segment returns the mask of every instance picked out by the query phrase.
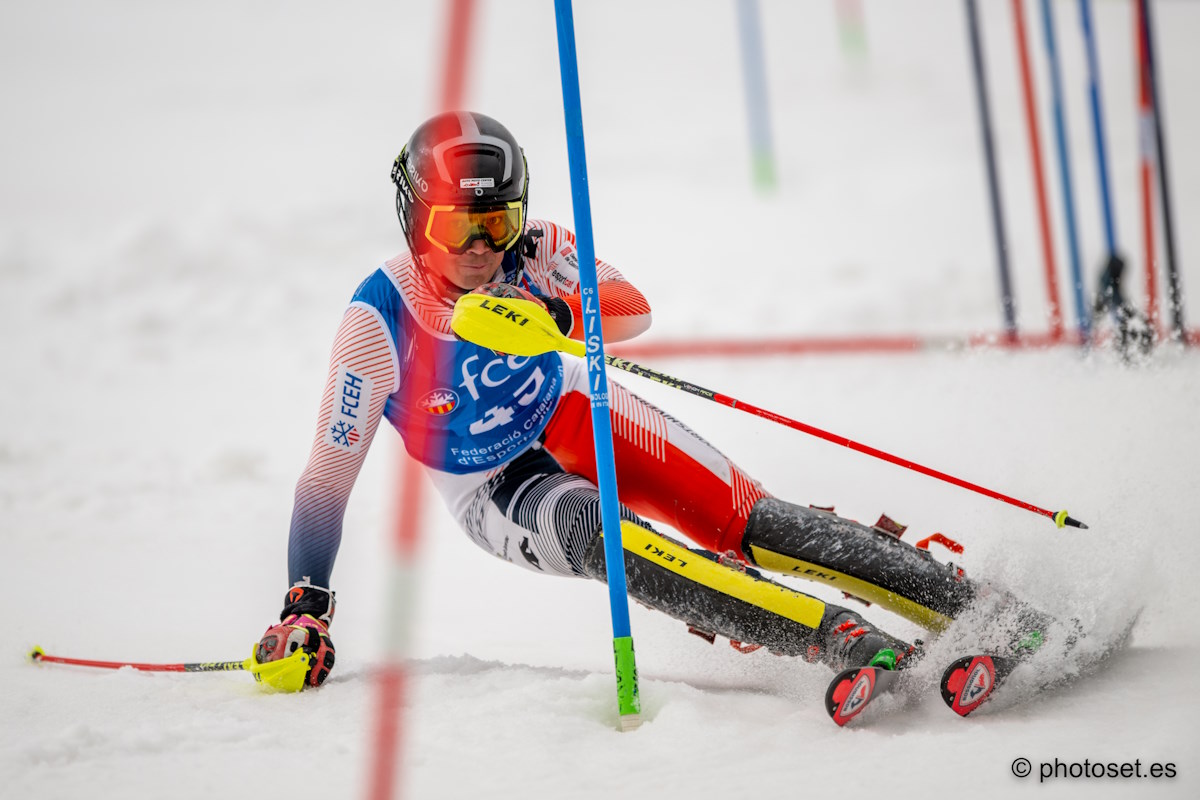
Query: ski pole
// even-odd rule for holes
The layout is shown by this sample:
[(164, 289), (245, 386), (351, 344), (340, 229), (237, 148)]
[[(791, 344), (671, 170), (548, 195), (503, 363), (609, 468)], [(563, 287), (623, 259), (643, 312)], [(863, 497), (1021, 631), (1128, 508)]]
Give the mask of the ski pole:
[[(451, 323), (453, 331), (463, 339), (500, 352), (521, 356), (533, 356), (556, 350), (580, 357), (587, 357), (584, 343), (564, 337), (542, 306), (532, 301), (518, 298), (499, 299), (483, 294), (465, 294), (457, 301)], [(620, 358), (604, 355), (604, 361), (610, 366), (753, 415), (758, 416), (828, 441), (1049, 518), (1060, 528), (1068, 526), (1086, 529), (1087, 525), (1069, 516), (1066, 510), (1054, 512), (835, 434)]]
[(252, 658), (245, 661), (232, 661), (166, 664), (155, 664), (128, 662), (115, 662), (70, 658), (46, 654), (41, 647), (35, 646), (28, 655), (30, 659), (37, 662), (110, 669), (130, 668), (141, 671), (180, 672), (237, 671), (249, 669), (247, 664)]
[(108, 661), (72, 658), (46, 654), (40, 646), (35, 646), (27, 655), (34, 663), (46, 663), (107, 669), (131, 668), (138, 671), (161, 672), (199, 672), (244, 671), (252, 673), (258, 681), (276, 689), (292, 692), (301, 690), (307, 673), (310, 656), (304, 650), (298, 649), (286, 658), (274, 662), (259, 663), (253, 650), (250, 656), (243, 661), (226, 661), (164, 664)]

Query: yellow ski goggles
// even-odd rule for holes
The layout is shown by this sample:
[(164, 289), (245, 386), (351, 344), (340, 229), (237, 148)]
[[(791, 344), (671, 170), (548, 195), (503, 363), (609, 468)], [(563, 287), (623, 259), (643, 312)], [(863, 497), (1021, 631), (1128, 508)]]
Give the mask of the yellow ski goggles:
[(495, 253), (509, 250), (517, 242), (523, 230), (523, 203), (519, 199), (507, 203), (482, 209), (450, 205), (430, 205), (424, 235), (428, 241), (446, 253), (463, 254), (475, 239), (482, 239)]

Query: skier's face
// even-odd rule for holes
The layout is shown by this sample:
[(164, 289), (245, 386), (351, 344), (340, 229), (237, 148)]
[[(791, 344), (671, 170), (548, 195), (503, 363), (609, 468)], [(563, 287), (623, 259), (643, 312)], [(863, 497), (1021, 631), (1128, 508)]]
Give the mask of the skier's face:
[[(504, 256), (504, 252), (494, 252), (483, 239), (475, 239), (464, 253), (458, 255), (444, 252), (432, 247), (421, 257), (426, 266), (451, 285), (451, 292), (454, 297), (471, 291), (484, 284), (494, 281)], [(454, 292), (454, 287), (461, 291)]]

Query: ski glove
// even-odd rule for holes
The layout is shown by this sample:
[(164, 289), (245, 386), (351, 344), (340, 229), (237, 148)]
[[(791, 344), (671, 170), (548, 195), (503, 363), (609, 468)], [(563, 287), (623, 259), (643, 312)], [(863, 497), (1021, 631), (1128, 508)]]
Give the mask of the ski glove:
[(285, 659), (301, 647), (310, 655), (309, 667), (303, 682), (304, 687), (322, 685), (335, 664), (335, 649), (328, 632), (335, 608), (334, 592), (312, 585), (306, 579), (298, 582), (286, 594), (284, 608), (280, 616), (280, 622), (269, 627), (261, 637), (255, 652), (255, 657), (259, 664)]
[(570, 307), (565, 300), (557, 297), (537, 296), (515, 285), (506, 283), (489, 283), (476, 288), (473, 293), (484, 294), (502, 299), (507, 298), (513, 298), (533, 301), (544, 307), (554, 321), (560, 332), (565, 336), (569, 336), (573, 326), (573, 315)]
[(569, 336), (573, 328), (573, 316), (571, 308), (566, 301), (561, 298), (556, 297), (544, 298), (544, 303), (549, 314), (556, 324), (563, 336)]

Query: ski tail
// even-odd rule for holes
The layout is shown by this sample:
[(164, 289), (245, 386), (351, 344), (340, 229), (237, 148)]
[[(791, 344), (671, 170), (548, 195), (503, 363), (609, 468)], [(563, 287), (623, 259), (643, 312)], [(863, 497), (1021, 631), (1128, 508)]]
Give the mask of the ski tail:
[[(1018, 665), (1031, 658), (1040, 646), (1041, 638), (1027, 637), (1012, 654), (1003, 656), (980, 653), (961, 657), (952, 663), (943, 673), (940, 690), (943, 701), (956, 713), (964, 717), (972, 713), (995, 695)], [(1090, 653), (1082, 654), (1076, 651), (1087, 634), (1077, 633), (1067, 639), (1068, 658), (1072, 669), (1065, 669), (1063, 664), (1045, 671), (1049, 673), (1031, 682), (1022, 681), (1023, 685), (1017, 695), (1031, 696), (1045, 690), (1066, 684), (1098, 670), (1114, 655), (1126, 647), (1141, 613), (1138, 609), (1116, 635), (1099, 642)], [(1004, 694), (1016, 687), (1001, 690)]]

